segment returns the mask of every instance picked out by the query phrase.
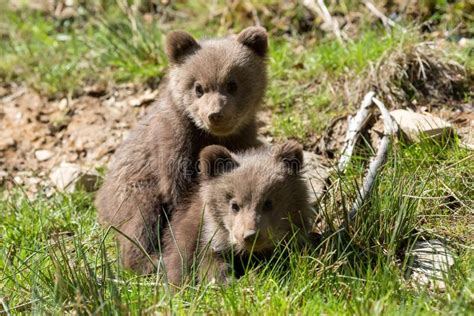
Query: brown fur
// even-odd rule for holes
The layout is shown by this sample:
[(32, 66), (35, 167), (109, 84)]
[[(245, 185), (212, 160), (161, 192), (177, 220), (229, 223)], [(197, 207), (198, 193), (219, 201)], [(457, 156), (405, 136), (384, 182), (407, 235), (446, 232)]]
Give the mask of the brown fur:
[(164, 249), (163, 258), (169, 281), (174, 284), (182, 284), (188, 276), (193, 260), (200, 262), (199, 273), (201, 278), (214, 279), (225, 282), (228, 275), (229, 265), (221, 254), (232, 252), (237, 255), (260, 254), (271, 253), (278, 241), (291, 236), (294, 228), (298, 228), (303, 233), (308, 234), (312, 214), (308, 201), (306, 184), (300, 175), (303, 158), (302, 147), (296, 143), (290, 142), (280, 146), (261, 148), (236, 155), (221, 146), (211, 146), (204, 148), (200, 155), (201, 171), (200, 191), (193, 197), (190, 208), (176, 215), (164, 235)]
[[(210, 144), (220, 144), (232, 150), (241, 150), (257, 146), (255, 116), (266, 89), (266, 57), (267, 38), (264, 28), (252, 27), (244, 30), (237, 37), (197, 41), (185, 32), (172, 32), (167, 36), (166, 51), (172, 65), (167, 78), (162, 86), (159, 98), (150, 113), (138, 124), (115, 154), (104, 183), (96, 199), (100, 223), (115, 226), (123, 233), (118, 236), (123, 266), (144, 274), (154, 271), (158, 257), (159, 239), (164, 215), (171, 216), (176, 208), (190, 193), (196, 180), (198, 155), (201, 149)], [(139, 244), (146, 251), (147, 255), (133, 243)]]

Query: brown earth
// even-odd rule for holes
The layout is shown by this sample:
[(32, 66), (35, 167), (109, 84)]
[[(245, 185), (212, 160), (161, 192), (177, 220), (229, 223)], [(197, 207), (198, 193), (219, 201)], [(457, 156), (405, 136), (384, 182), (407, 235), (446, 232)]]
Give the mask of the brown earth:
[(41, 179), (45, 179), (52, 168), (63, 162), (75, 163), (87, 168), (92, 168), (104, 166), (108, 163), (111, 155), (126, 135), (129, 129), (136, 123), (137, 119), (145, 114), (147, 106), (155, 99), (156, 92), (139, 87), (128, 85), (124, 85), (106, 91), (100, 87), (89, 87), (89, 94), (73, 99), (50, 100), (27, 88), (19, 86), (3, 87), (0, 102), (0, 170), (1, 178), (27, 186), (38, 184)]

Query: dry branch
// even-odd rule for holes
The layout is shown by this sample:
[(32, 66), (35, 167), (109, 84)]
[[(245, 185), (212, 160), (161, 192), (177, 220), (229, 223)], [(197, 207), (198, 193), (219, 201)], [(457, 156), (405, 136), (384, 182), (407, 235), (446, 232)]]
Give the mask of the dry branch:
[(314, 14), (322, 18), (326, 25), (331, 26), (332, 30), (336, 37), (339, 42), (344, 45), (345, 43), (343, 39), (342, 34), (340, 30), (339, 25), (336, 19), (333, 19), (328, 9), (323, 0), (317, 0), (317, 2), (314, 0), (303, 0), (303, 6), (305, 7)]
[(372, 12), (376, 17), (380, 19), (386, 28), (393, 27), (397, 26), (397, 24), (392, 20), (386, 16), (379, 10), (376, 7), (371, 1), (364, 1), (365, 6), (369, 9), (368, 10)]
[(372, 104), (372, 99), (375, 94), (372, 90), (368, 93), (367, 93), (363, 100), (360, 108), (356, 115), (350, 120), (346, 136), (344, 143), (344, 147), (338, 164), (338, 171), (344, 172), (352, 156), (353, 151), (354, 147), (357, 142), (360, 132), (366, 124), (369, 119), (371, 114), (369, 109)]
[(372, 159), (365, 177), (364, 178), (362, 187), (359, 191), (357, 197), (349, 214), (349, 218), (353, 219), (357, 213), (358, 210), (371, 191), (375, 178), (386, 157), (391, 138), (397, 131), (397, 126), (393, 120), (389, 112), (381, 101), (374, 97), (372, 97), (372, 101), (377, 105), (381, 114), (384, 124), (384, 134), (381, 140), (376, 155)]
[(364, 98), (360, 108), (356, 115), (350, 121), (345, 141), (345, 146), (338, 164), (338, 170), (343, 173), (346, 169), (349, 162), (352, 156), (353, 150), (362, 129), (371, 115), (370, 107), (374, 104), (379, 108), (384, 124), (384, 134), (376, 154), (371, 160), (361, 188), (358, 191), (357, 197), (349, 214), (349, 219), (353, 219), (356, 215), (358, 210), (366, 199), (370, 192), (379, 169), (385, 161), (386, 156), (390, 142), (391, 136), (395, 134), (397, 130), (397, 126), (394, 122), (389, 112), (381, 100), (376, 99), (374, 91), (370, 91)]

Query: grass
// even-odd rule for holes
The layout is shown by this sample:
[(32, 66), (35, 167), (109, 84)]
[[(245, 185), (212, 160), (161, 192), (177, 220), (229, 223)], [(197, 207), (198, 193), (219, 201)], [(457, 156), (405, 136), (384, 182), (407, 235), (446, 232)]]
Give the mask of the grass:
[[(294, 252), (291, 247), (280, 251), (266, 264), (252, 268), (240, 279), (227, 288), (208, 284), (192, 285), (173, 296), (169, 295), (157, 276), (137, 277), (122, 270), (117, 263), (116, 246), (106, 230), (97, 225), (91, 196), (83, 192), (65, 195), (57, 194), (50, 198), (39, 197), (30, 202), (19, 189), (0, 200), (0, 231), (1, 239), (0, 256), (1, 284), (0, 295), (3, 299), (3, 309), (16, 313), (18, 307), (26, 312), (59, 314), (64, 312), (95, 313), (114, 313), (171, 312), (185, 315), (191, 312), (240, 314), (245, 313), (285, 314), (289, 313), (364, 314), (467, 314), (473, 311), (472, 296), (474, 288), (474, 256), (468, 223), (472, 223), (473, 177), (468, 172), (474, 169), (472, 153), (459, 148), (456, 144), (443, 145), (424, 142), (416, 145), (403, 145), (393, 149), (386, 165), (376, 183), (372, 196), (361, 211), (361, 215), (349, 230), (337, 232), (337, 227), (317, 248)], [(440, 236), (451, 239), (458, 258), (446, 279), (447, 289), (442, 291), (419, 287), (404, 278), (407, 258), (402, 255), (420, 237)], [(334, 218), (344, 216), (340, 202), (331, 203), (332, 197), (340, 195), (347, 206), (354, 193), (353, 180), (361, 175), (355, 172), (343, 179), (337, 192), (328, 197), (324, 209), (326, 223), (335, 223)], [(460, 203), (452, 206), (445, 197), (450, 194), (460, 198)], [(463, 223), (456, 226), (452, 222)]]
[[(205, 284), (192, 284), (172, 297), (157, 276), (139, 277), (121, 269), (117, 261), (117, 249), (111, 233), (97, 224), (93, 196), (84, 192), (46, 196), (40, 193), (30, 201), (20, 187), (0, 193), (0, 314), (58, 314), (69, 313), (92, 314), (192, 313), (233, 314), (472, 314), (474, 310), (474, 251), (473, 244), (474, 158), (472, 153), (459, 147), (458, 140), (445, 142), (425, 140), (419, 144), (399, 143), (391, 149), (386, 165), (377, 180), (372, 194), (355, 221), (347, 230), (340, 231), (338, 226), (344, 218), (360, 182), (366, 159), (356, 159), (347, 175), (335, 177), (320, 209), (326, 237), (318, 247), (295, 251), (292, 247), (280, 249), (269, 262), (249, 269), (244, 276), (227, 287)], [(74, 18), (58, 18), (51, 15), (25, 10), (14, 12), (4, 9), (0, 27), (0, 79), (3, 84), (14, 82), (23, 83), (52, 99), (70, 95), (81, 95), (84, 87), (103, 82), (113, 85), (123, 82), (132, 82), (156, 87), (166, 70), (166, 62), (162, 49), (163, 34), (170, 28), (186, 29), (197, 36), (229, 33), (253, 23), (248, 7), (254, 7), (263, 24), (272, 32), (269, 63), (271, 79), (265, 105), (272, 114), (269, 133), (277, 139), (295, 138), (309, 146), (312, 138), (326, 128), (330, 120), (358, 106), (358, 94), (374, 87), (371, 77), (374, 67), (400, 52), (411, 50), (416, 44), (430, 38), (410, 21), (397, 21), (407, 28), (407, 32), (387, 31), (364, 15), (358, 31), (344, 47), (313, 27), (308, 34), (302, 31), (305, 11), (291, 3), (283, 13), (276, 1), (252, 1), (236, 3), (230, 10), (219, 0), (210, 15), (203, 0), (193, 0), (189, 6), (179, 2), (163, 9), (172, 18), (170, 22), (148, 20), (143, 15), (105, 0), (101, 8), (88, 7)], [(419, 287), (406, 278), (407, 250), (420, 238), (446, 238), (455, 251), (456, 261), (446, 278), (446, 290)], [(470, 20), (464, 13), (465, 2), (450, 4), (446, 1), (436, 1), (437, 13), (427, 20), (444, 32)], [(446, 55), (463, 65), (472, 78), (472, 47), (459, 49), (454, 42), (444, 45)], [(347, 14), (357, 6), (349, 1), (340, 1), (332, 9)], [(467, 104), (471, 98), (467, 92), (464, 100)]]
[[(336, 41), (326, 40), (320, 43), (309, 40), (308, 44), (303, 48), (304, 42), (283, 40), (276, 42), (272, 48), (270, 68), (272, 80), (267, 94), (268, 104), (278, 115), (273, 121), (271, 133), (278, 137), (292, 137), (302, 141), (312, 135), (321, 133), (332, 118), (347, 112), (347, 106), (352, 107), (359, 101), (359, 97), (355, 95), (353, 99), (346, 98), (339, 84), (349, 81), (347, 77), (366, 76), (371, 66), (383, 56), (398, 47), (407, 46), (406, 42), (411, 43), (404, 34), (400, 34), (396, 32), (388, 34), (381, 30), (367, 30), (345, 46)], [(355, 84), (347, 88), (356, 91), (359, 87)]]
[(97, 15), (83, 21), (63, 20), (44, 15), (37, 12), (6, 12), (6, 27), (3, 31), (5, 39), (0, 42), (0, 51), (3, 57), (0, 63), (0, 77), (4, 82), (15, 81), (24, 81), (42, 94), (52, 97), (59, 97), (70, 94), (80, 94), (85, 86), (102, 82), (111, 83), (132, 82), (139, 83), (147, 81), (156, 85), (162, 76), (166, 64), (161, 46), (162, 42), (162, 31), (153, 23), (146, 24), (141, 18), (130, 16), (116, 8), (107, 14), (107, 20)]

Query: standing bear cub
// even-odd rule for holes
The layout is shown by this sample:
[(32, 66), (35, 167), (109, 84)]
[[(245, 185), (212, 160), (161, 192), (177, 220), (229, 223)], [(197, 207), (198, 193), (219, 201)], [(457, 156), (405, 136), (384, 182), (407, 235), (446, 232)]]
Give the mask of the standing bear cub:
[[(180, 286), (192, 275), (191, 271), (195, 267), (200, 279), (213, 279), (219, 282), (226, 282), (232, 271), (231, 261), (236, 263), (240, 257), (246, 258), (250, 255), (265, 256), (271, 254), (276, 244), (283, 239), (291, 239), (298, 236), (301, 241), (308, 240), (313, 214), (308, 202), (306, 182), (301, 175), (303, 160), (302, 147), (294, 141), (282, 145), (271, 147), (262, 147), (234, 155), (224, 147), (215, 145), (204, 148), (200, 155), (200, 163), (201, 169), (199, 191), (192, 198), (188, 208), (175, 214), (165, 232), (163, 238), (163, 261), (169, 283)], [(233, 256), (237, 260), (228, 259)]]
[(223, 145), (234, 152), (258, 146), (255, 116), (266, 90), (266, 77), (267, 35), (265, 29), (258, 27), (249, 27), (234, 37), (196, 41), (191, 35), (180, 31), (172, 32), (167, 36), (165, 50), (171, 64), (169, 74), (162, 84), (157, 102), (146, 117), (131, 131), (130, 135), (118, 149), (114, 156), (104, 183), (95, 200), (101, 224), (116, 226), (120, 232), (118, 237), (122, 265), (142, 274), (152, 273), (158, 263), (160, 230), (180, 203), (188, 198), (195, 185), (198, 155), (203, 147), (213, 144)]

